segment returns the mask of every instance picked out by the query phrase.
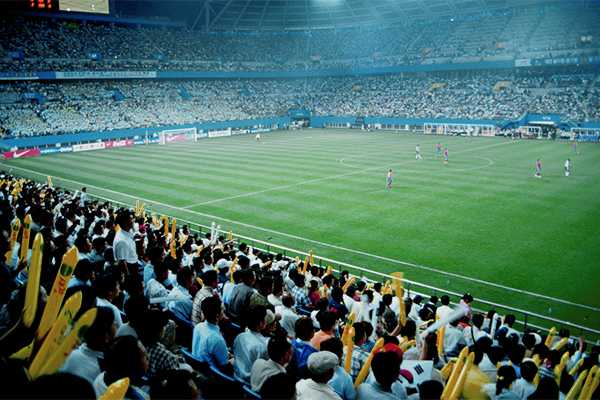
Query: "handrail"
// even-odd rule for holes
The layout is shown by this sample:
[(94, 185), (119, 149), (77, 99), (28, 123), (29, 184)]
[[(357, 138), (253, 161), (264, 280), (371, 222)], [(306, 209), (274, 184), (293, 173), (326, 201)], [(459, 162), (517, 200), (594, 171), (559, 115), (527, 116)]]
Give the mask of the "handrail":
[[(515, 307), (509, 306), (478, 298), (476, 302), (489, 306), (506, 310), (526, 316), (525, 322), (517, 321), (521, 325), (533, 327), (540, 330), (548, 331), (548, 328), (535, 324), (526, 321), (527, 316), (538, 318), (546, 321), (565, 326), (569, 326), (580, 330), (600, 336), (600, 330), (592, 328), (579, 324), (547, 316)], [(270, 250), (271, 247), (299, 255), (307, 256), (310, 253), (239, 234), (235, 234), (236, 237), (252, 242), (260, 244), (268, 248), (258, 249), (273, 254), (277, 253)], [(362, 272), (368, 274), (379, 276), (388, 280), (395, 279), (390, 275), (326, 257), (314, 255), (314, 257), (327, 263), (334, 264)], [(438, 292), (458, 297), (462, 297), (462, 293), (455, 292), (447, 289), (442, 289), (434, 286), (421, 283), (407, 279), (403, 279), (405, 283), (430, 290), (434, 292)], [(193, 225), (211, 230), (210, 226), (181, 218), (177, 218), (177, 221), (189, 224), (192, 231), (201, 232), (192, 228)], [(131, 204), (95, 194), (88, 194), (89, 196), (129, 207), (131, 207)], [(361, 275), (361, 278), (371, 283), (377, 281)], [(420, 292), (414, 291), (416, 294), (429, 296), (427, 294)], [(482, 312), (486, 311), (474, 307), (475, 311)], [(220, 229), (219, 232), (227, 234), (227, 231)], [(163, 213), (160, 214), (173, 218), (173, 216)], [(340, 270), (332, 269), (336, 272), (341, 272)]]

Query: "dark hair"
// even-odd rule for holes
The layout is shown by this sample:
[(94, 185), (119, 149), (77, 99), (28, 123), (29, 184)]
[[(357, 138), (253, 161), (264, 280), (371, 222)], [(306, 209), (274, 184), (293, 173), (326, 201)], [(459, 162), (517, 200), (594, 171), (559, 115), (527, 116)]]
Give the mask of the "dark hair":
[(193, 274), (190, 268), (188, 267), (181, 267), (177, 273), (177, 283), (182, 286), (186, 285), (187, 284), (189, 279), (192, 278)]
[(129, 377), (132, 385), (139, 385), (146, 371), (143, 370), (141, 362), (140, 353), (141, 349), (138, 340), (132, 336), (128, 335), (117, 337), (105, 352), (104, 362), (105, 372), (105, 384), (109, 385), (122, 378)]
[(78, 261), (75, 268), (74, 275), (78, 278), (84, 280), (90, 279), (94, 271), (94, 266), (92, 262), (87, 258), (83, 258)]
[(150, 345), (154, 344), (159, 341), (163, 330), (167, 323), (168, 323), (168, 319), (164, 312), (157, 309), (149, 309), (144, 318), (143, 329), (139, 333), (141, 341), (146, 345)]
[(327, 311), (319, 313), (318, 317), (319, 317), (318, 321), (320, 325), (321, 330), (324, 331), (328, 331), (332, 329), (335, 325), (337, 320), (337, 316), (334, 312)]
[(96, 399), (96, 394), (91, 384), (84, 378), (65, 372), (58, 372), (53, 374), (40, 376), (25, 387), (24, 393), (20, 394), (23, 398), (36, 399)]
[(246, 316), (247, 327), (255, 332), (263, 321), (264, 323), (267, 313), (267, 309), (262, 305), (257, 305), (252, 307), (247, 311)]
[(203, 273), (201, 278), (205, 285), (206, 285), (211, 282), (214, 282), (218, 281), (218, 275), (217, 271), (213, 270), (209, 270)]
[(472, 322), (473, 326), (478, 327), (476, 328), (481, 328), (483, 324), (484, 320), (484, 318), (483, 314), (477, 313), (475, 313), (472, 318)]
[(277, 336), (270, 339), (267, 346), (267, 350), (269, 357), (272, 361), (279, 362), (286, 354), (291, 348), (291, 345), (285, 337), (279, 337)]
[(364, 339), (366, 339), (366, 330), (364, 326), (363, 322), (357, 322), (353, 324), (354, 332), (354, 342), (356, 343)]
[(136, 325), (142, 322), (144, 318), (145, 314), (149, 307), (149, 301), (145, 296), (141, 295), (133, 296), (128, 298), (124, 305), (124, 310), (130, 324)]
[(510, 327), (512, 327), (516, 320), (516, 319), (515, 315), (511, 314), (508, 314), (505, 316), (504, 323)]
[(198, 390), (195, 386), (193, 374), (186, 370), (170, 370), (159, 373), (159, 375), (155, 376), (151, 383), (150, 394), (152, 399), (187, 399), (191, 400), (196, 398), (198, 394)]
[(312, 320), (308, 317), (301, 317), (295, 321), (295, 334), (296, 338), (301, 340), (308, 341), (313, 337), (314, 333), (314, 329)]
[(95, 280), (95, 286), (96, 292), (98, 297), (102, 298), (106, 298), (109, 292), (115, 289), (119, 284), (119, 279), (117, 275), (110, 273), (105, 273)]
[(221, 302), (219, 298), (215, 296), (207, 297), (201, 302), (201, 310), (204, 317), (207, 321), (211, 322), (216, 321), (218, 317), (222, 311), (222, 307)]
[(508, 365), (504, 365), (499, 368), (497, 372), (496, 391), (496, 396), (500, 395), (500, 394), (504, 389), (508, 389), (513, 382), (517, 379), (516, 373), (513, 367)]
[(440, 399), (444, 388), (443, 384), (438, 381), (432, 380), (426, 380), (418, 385), (419, 393), (419, 400), (435, 400)]
[(385, 388), (389, 388), (397, 380), (400, 373), (400, 365), (402, 361), (401, 357), (395, 352), (378, 352), (373, 358), (371, 366), (375, 378), (379, 384)]
[(84, 333), (84, 340), (91, 349), (98, 351), (103, 351), (106, 344), (107, 336), (112, 331), (114, 323), (114, 313), (112, 309), (107, 307), (97, 307), (97, 312), (94, 321)]
[(540, 380), (536, 389), (528, 398), (530, 400), (534, 400), (557, 399), (559, 396), (559, 388), (554, 378), (543, 376)]
[(293, 296), (287, 294), (281, 297), (283, 298), (281, 299), (282, 303), (285, 307), (291, 308), (294, 304), (294, 300)]
[(538, 368), (534, 362), (532, 361), (525, 361), (521, 363), (520, 368), (521, 375), (525, 380), (529, 382), (533, 382), (534, 379), (537, 374), (538, 370)]
[(520, 365), (524, 357), (526, 352), (526, 347), (521, 344), (517, 344), (513, 346), (509, 349), (508, 355), (509, 359), (512, 363), (514, 365)]
[(343, 356), (343, 344), (340, 339), (333, 337), (331, 338), (326, 340), (320, 343), (320, 351), (328, 351), (334, 353), (341, 360)]
[(262, 399), (267, 400), (275, 399), (280, 400), (291, 400), (296, 398), (296, 391), (295, 380), (285, 373), (282, 373), (273, 375), (265, 380), (260, 390), (260, 395)]

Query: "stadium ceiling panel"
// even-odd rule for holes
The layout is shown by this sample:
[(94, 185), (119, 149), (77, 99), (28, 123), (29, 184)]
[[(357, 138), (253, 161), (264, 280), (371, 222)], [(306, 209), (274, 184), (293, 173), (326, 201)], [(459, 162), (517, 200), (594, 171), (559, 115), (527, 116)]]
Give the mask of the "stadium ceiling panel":
[(425, 21), (442, 17), (454, 18), (467, 14), (487, 13), (491, 11), (542, 3), (546, 0), (203, 0), (210, 7), (210, 30), (284, 30), (334, 28), (341, 28), (351, 26), (379, 26), (387, 24), (406, 24), (416, 19)]

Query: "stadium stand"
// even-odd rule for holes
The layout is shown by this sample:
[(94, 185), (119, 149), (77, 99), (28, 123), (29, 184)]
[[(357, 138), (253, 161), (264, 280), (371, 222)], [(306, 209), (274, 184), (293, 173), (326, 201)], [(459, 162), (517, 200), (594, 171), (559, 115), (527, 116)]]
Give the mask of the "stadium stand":
[[(10, 232), (17, 220), (25, 222), (23, 235), (13, 234), (10, 242), (0, 234), (1, 250), (10, 254), (0, 265), (2, 273), (0, 323), (3, 386), (9, 395), (80, 397), (93, 390), (99, 396), (122, 388), (128, 398), (195, 398), (199, 391), (206, 398), (282, 398), (312, 399), (317, 395), (340, 399), (367, 398), (377, 392), (395, 398), (435, 398), (453, 396), (497, 398), (556, 398), (560, 395), (598, 395), (598, 379), (583, 382), (587, 374), (596, 374), (600, 347), (569, 340), (569, 331), (517, 331), (515, 315), (482, 314), (472, 309), (473, 298), (469, 293), (458, 299), (402, 295), (400, 286), (364, 281), (345, 272), (339, 275), (315, 264), (254, 249), (214, 230), (203, 236), (148, 214), (138, 205), (132, 210), (92, 200), (85, 191), (69, 192), (2, 173), (0, 184), (1, 229)], [(42, 339), (51, 325), (41, 328), (48, 305), (62, 302), (75, 313), (74, 331), (89, 326), (81, 340), (48, 339), (29, 356), (23, 356), (37, 329)], [(26, 283), (39, 277), (40, 297), (31, 295), (39, 289)], [(93, 323), (84, 323), (89, 313), (98, 313)], [(74, 323), (59, 316), (55, 324)], [(64, 384), (48, 386), (47, 378)], [(129, 377), (129, 386), (118, 380)], [(23, 368), (28, 366), (30, 384)], [(198, 325), (191, 322), (197, 312)]]
[[(211, 80), (163, 81), (153, 80), (101, 81), (54, 83), (13, 83), (0, 86), (0, 127), (6, 136), (26, 136), (192, 123), (196, 122), (238, 120), (285, 115), (290, 108), (306, 108), (316, 115), (354, 115), (426, 118), (457, 118), (503, 120), (515, 120), (525, 113), (562, 114), (574, 121), (599, 120), (600, 112), (597, 103), (600, 94), (594, 74), (554, 73), (524, 74), (507, 72), (458, 75), (400, 76), (314, 78), (302, 80)], [(434, 88), (435, 82), (444, 84)], [(33, 99), (26, 94), (37, 94)]]

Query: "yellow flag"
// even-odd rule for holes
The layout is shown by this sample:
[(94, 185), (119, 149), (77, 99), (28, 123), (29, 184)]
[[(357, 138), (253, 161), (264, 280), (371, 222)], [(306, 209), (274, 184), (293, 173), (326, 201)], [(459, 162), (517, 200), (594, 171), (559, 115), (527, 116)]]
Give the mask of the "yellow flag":
[(384, 338), (379, 338), (375, 344), (369, 356), (363, 365), (354, 383), (354, 387), (357, 388), (366, 378), (369, 372), (372, 361), (376, 353), (380, 351), (380, 350), (384, 345)]
[(348, 317), (345, 325), (343, 331), (341, 339), (342, 342), (345, 343), (348, 341), (348, 334), (349, 334), (354, 322), (354, 320), (356, 317), (354, 312), (351, 312)]
[(171, 240), (176, 240), (177, 225), (177, 221), (174, 217), (172, 220), (171, 231)]
[(53, 324), (49, 332), (44, 339), (29, 368), (30, 373), (39, 374), (45, 363), (57, 350), (65, 338), (66, 334), (73, 324), (75, 316), (81, 307), (82, 301), (82, 292), (78, 291), (67, 299), (60, 313), (60, 315)]
[(343, 292), (345, 293), (348, 288), (353, 284), (356, 279), (355, 277), (349, 277), (349, 278), (346, 282), (342, 288)]
[(36, 335), (38, 341), (44, 337), (54, 323), (59, 312), (59, 308), (65, 295), (68, 283), (72, 276), (78, 261), (78, 250), (74, 245), (63, 257), (61, 265), (55, 279), (50, 293), (49, 293), (47, 301)]
[(444, 352), (444, 348), (443, 343), (444, 345), (445, 326), (443, 326), (438, 330), (437, 335), (437, 340), (436, 342), (438, 351), (438, 355), (439, 357), (443, 357)]
[(567, 344), (568, 340), (568, 338), (562, 338), (553, 346), (551, 350), (560, 350)]
[(82, 315), (77, 321), (69, 334), (62, 342), (55, 352), (51, 354), (47, 361), (42, 367), (38, 374), (35, 375), (30, 372), (32, 379), (38, 378), (38, 376), (55, 373), (62, 365), (73, 349), (79, 344), (84, 333), (94, 322), (97, 312), (97, 308), (91, 308)]
[(31, 224), (32, 220), (30, 215), (28, 213), (24, 220), (23, 231), (20, 250), (20, 254), (19, 261), (23, 262), (27, 260), (27, 255), (29, 247), (30, 234), (31, 228)]
[(449, 398), (451, 400), (457, 400), (461, 397), (468, 372), (473, 364), (474, 356), (475, 356), (474, 351), (467, 356), (466, 361), (454, 386), (451, 390)]
[(550, 347), (551, 342), (552, 344), (553, 339), (557, 332), (556, 328), (554, 327), (552, 327), (549, 331), (544, 343), (547, 347)]
[(112, 383), (102, 395), (97, 400), (123, 400), (126, 393), (128, 389), (130, 384), (130, 380), (126, 377), (116, 381)]
[(344, 370), (349, 373), (351, 369), (353, 349), (354, 345), (354, 328), (350, 327), (346, 335), (345, 342), (343, 338), (342, 341), (346, 349), (344, 366)]
[(238, 261), (238, 257), (235, 257), (230, 267), (229, 272), (230, 278), (230, 282), (232, 283), (234, 282), (234, 278), (233, 276), (235, 269), (236, 266)]
[(330, 265), (327, 266), (326, 275), (332, 275), (333, 273), (333, 267)]
[(455, 364), (450, 375), (450, 376), (442, 393), (441, 399), (448, 399), (450, 395), (452, 390), (457, 382), (463, 367), (466, 361), (467, 357), (469, 351), (467, 347), (464, 347), (459, 354), (458, 359)]
[(229, 230), (227, 235), (227, 239), (225, 240), (229, 241), (232, 241), (233, 239), (233, 234), (231, 230)]
[(404, 297), (403, 282), (403, 272), (396, 272), (391, 275), (394, 277), (393, 282), (394, 289), (398, 298), (399, 302), (399, 324), (403, 327), (406, 323), (406, 312), (405, 305), (403, 297)]
[(162, 216), (161, 219), (163, 225), (163, 229), (165, 238), (168, 236), (169, 228), (169, 221), (167, 216)]
[(567, 394), (565, 398), (565, 400), (573, 400), (577, 399), (577, 397), (586, 379), (588, 372), (588, 370), (584, 370), (578, 377), (577, 379)]
[(591, 390), (594, 385), (594, 380), (597, 379), (598, 370), (598, 366), (594, 365), (589, 371), (586, 379), (581, 390), (579, 399), (586, 400), (590, 399), (592, 394)]
[(6, 252), (5, 257), (7, 263), (9, 263), (12, 258), (12, 252), (15, 244), (17, 240), (20, 229), (21, 223), (20, 225), (20, 221), (17, 217), (12, 225), (9, 246), (9, 250)]
[(54, 187), (53, 186), (52, 178), (51, 176), (47, 176), (47, 183), (50, 188)]
[(30, 327), (33, 322), (37, 310), (41, 269), (42, 255), (44, 243), (42, 235), (39, 232), (35, 237), (32, 250), (32, 255), (28, 275), (26, 290), (25, 302), (23, 310), (23, 323), (25, 327)]

